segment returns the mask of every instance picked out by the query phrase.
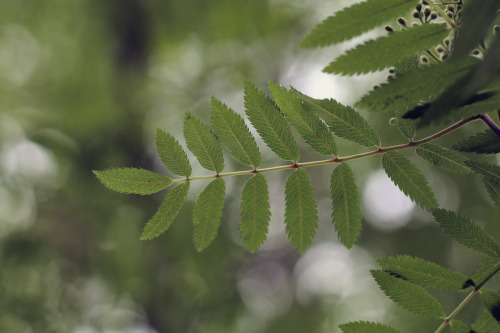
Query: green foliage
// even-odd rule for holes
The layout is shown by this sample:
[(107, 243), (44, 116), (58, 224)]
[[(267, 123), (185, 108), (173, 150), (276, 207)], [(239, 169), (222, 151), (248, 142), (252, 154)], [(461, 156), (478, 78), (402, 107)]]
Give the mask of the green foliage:
[(342, 163), (336, 167), (332, 173), (330, 182), (333, 205), (332, 217), (339, 239), (347, 248), (351, 248), (355, 244), (361, 229), (361, 224), (362, 214), (359, 201), (359, 196), (357, 190), (353, 172), (347, 163)]
[(500, 141), (497, 135), (496, 135), (490, 130), (486, 130), (476, 134), (463, 139), (452, 146), (451, 148), (460, 151), (464, 152), (468, 152), (480, 154), (493, 154), (500, 153)]
[(367, 332), (374, 333), (399, 333), (399, 331), (393, 328), (383, 324), (374, 322), (359, 321), (357, 322), (352, 322), (345, 324), (339, 325), (343, 333), (363, 333)]
[(147, 195), (150, 194), (155, 193), (169, 186), (172, 182), (172, 180), (166, 176), (142, 169), (130, 168), (115, 168), (102, 171), (94, 171), (94, 173), (101, 182), (107, 187), (115, 191), (123, 193)]
[(290, 238), (292, 243), (300, 252), (304, 252), (311, 244), (316, 232), (318, 221), (317, 209), (312, 186), (308, 173), (303, 169), (297, 169), (291, 173), (287, 179), (285, 186), (285, 220), (286, 230)]
[(480, 333), (485, 332), (489, 332), (494, 328), (497, 326), (497, 322), (495, 319), (488, 310), (485, 310), (477, 319), (472, 325), (472, 330), (475, 332)]
[(418, 155), (432, 164), (441, 168), (445, 170), (459, 174), (466, 174), (471, 173), (471, 170), (466, 166), (464, 162), (466, 159), (464, 156), (456, 152), (431, 143), (427, 143), (419, 146), (416, 148), (416, 152)]
[(192, 173), (192, 169), (188, 159), (187, 155), (179, 143), (172, 135), (168, 134), (161, 130), (157, 128), (156, 137), (156, 148), (159, 156), (167, 169), (168, 169), (173, 173), (179, 176), (189, 177)]
[(475, 285), (479, 284), (486, 280), (492, 272), (498, 272), (491, 278), (497, 278), (500, 273), (500, 258), (494, 257), (489, 257), (482, 261), (480, 265), (476, 270), (470, 277), (470, 278)]
[(421, 173), (415, 165), (410, 162), (407, 158), (400, 153), (396, 152), (388, 152), (383, 155), (382, 160), (382, 166), (389, 177), (401, 190), (405, 194), (416, 203), (425, 209), (430, 210), (438, 207), (438, 203), (434, 193)]
[(476, 174), (480, 175), (487, 190), (490, 195), (491, 199), (500, 204), (500, 166), (493, 164), (481, 161), (469, 160), (464, 163), (473, 170)]
[(457, 320), (453, 320), (450, 322), (451, 332), (454, 333), (470, 333), (471, 329), (468, 325), (461, 321)]
[(325, 72), (345, 75), (349, 75), (372, 72), (395, 64), (398, 60), (410, 57), (420, 50), (434, 47), (438, 44), (449, 34), (449, 30), (444, 26), (437, 24), (426, 24), (403, 30), (375, 40), (371, 40), (366, 43), (346, 52), (328, 65), (324, 70)]
[(500, 293), (495, 292), (487, 290), (482, 290), (481, 293), (481, 298), (486, 307), (491, 315), (495, 318), (497, 322), (500, 322)]

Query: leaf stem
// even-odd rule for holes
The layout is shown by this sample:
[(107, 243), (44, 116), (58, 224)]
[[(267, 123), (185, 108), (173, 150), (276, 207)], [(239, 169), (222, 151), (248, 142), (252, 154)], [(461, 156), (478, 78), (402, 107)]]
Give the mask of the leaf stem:
[(206, 179), (221, 177), (225, 177), (243, 175), (248, 175), (258, 173), (270, 172), (274, 171), (321, 165), (334, 163), (338, 163), (361, 158), (396, 150), (400, 150), (420, 145), (439, 138), (474, 120), (481, 118), (481, 116), (476, 116), (462, 120), (450, 126), (423, 139), (402, 144), (385, 147), (380, 147), (379, 149), (363, 153), (323, 160), (299, 163), (295, 163), (290, 165), (285, 165), (258, 169), (221, 173), (213, 175), (197, 176), (186, 178), (172, 179), (173, 184), (186, 181)]

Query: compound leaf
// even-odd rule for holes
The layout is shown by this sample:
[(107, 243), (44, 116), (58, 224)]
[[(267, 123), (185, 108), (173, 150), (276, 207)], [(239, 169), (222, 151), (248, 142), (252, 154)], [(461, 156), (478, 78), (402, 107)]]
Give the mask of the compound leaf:
[(425, 24), (402, 30), (374, 40), (371, 40), (348, 51), (329, 64), (324, 70), (324, 72), (346, 75), (361, 74), (376, 71), (395, 64), (399, 60), (413, 55), (420, 50), (431, 48), (438, 44), (449, 34), (449, 30), (441, 24)]
[(355, 243), (360, 233), (362, 216), (359, 197), (355, 182), (354, 175), (348, 164), (344, 163), (340, 163), (333, 171), (331, 177), (331, 193), (333, 205), (332, 219), (340, 241), (348, 248), (351, 248)]
[(171, 135), (165, 132), (160, 129), (157, 129), (156, 134), (156, 148), (160, 158), (167, 169), (173, 173), (179, 176), (189, 177), (191, 175), (192, 169), (188, 159), (187, 155), (182, 147), (176, 139)]
[(157, 212), (148, 222), (145, 226), (140, 239), (143, 240), (149, 240), (158, 237), (168, 229), (177, 215), (188, 193), (190, 186), (190, 182), (186, 182), (173, 188), (166, 196)]
[(188, 148), (197, 158), (201, 166), (208, 170), (214, 171), (218, 173), (222, 171), (224, 167), (224, 162), (222, 149), (219, 142), (212, 132), (210, 128), (199, 120), (189, 113), (187, 112), (184, 123), (184, 135)]
[(493, 257), (500, 257), (500, 247), (489, 234), (467, 217), (461, 214), (455, 212), (442, 209), (433, 209), (432, 213), (437, 221), (443, 229), (451, 238), (472, 250), (485, 255)]
[(302, 102), (293, 92), (289, 91), (285, 88), (270, 81), (269, 86), (276, 103), (286, 117), (292, 124), (296, 128), (298, 132), (311, 147), (321, 154), (326, 155), (337, 155), (337, 147), (333, 136), (326, 124), (317, 117), (303, 108)]
[(344, 9), (325, 19), (312, 30), (304, 39), (299, 46), (304, 47), (316, 47), (338, 43), (359, 35), (388, 21), (399, 16), (407, 11), (409, 12), (415, 5), (415, 1), (411, 0), (369, 0), (364, 2), (358, 3)]
[(260, 91), (252, 84), (248, 81), (245, 81), (245, 102), (246, 114), (250, 121), (264, 141), (274, 153), (284, 160), (298, 161), (299, 157), (298, 147), (295, 141), (288, 125), (285, 119), (272, 100), (267, 97), (264, 93)]
[(101, 171), (93, 171), (99, 180), (107, 187), (113, 190), (121, 193), (146, 195), (154, 193), (164, 189), (172, 183), (171, 179), (163, 175), (143, 169), (131, 168), (115, 168)]
[(431, 319), (440, 319), (446, 317), (446, 313), (439, 301), (429, 294), (424, 288), (404, 279), (395, 276), (388, 272), (376, 270), (370, 270), (371, 273), (377, 283), (387, 296), (396, 303), (405, 309), (409, 311)]
[(473, 172), (480, 175), (489, 194), (492, 200), (498, 203), (500, 202), (500, 166), (493, 164), (481, 161), (473, 160), (468, 160), (464, 163), (473, 170)]
[(304, 107), (310, 112), (321, 118), (330, 128), (335, 134), (346, 139), (366, 147), (380, 147), (380, 138), (367, 121), (357, 112), (353, 108), (343, 105), (332, 99), (315, 99), (301, 93), (294, 89), (291, 90), (299, 96), (304, 103)]
[(244, 185), (241, 196), (241, 213), (240, 234), (245, 244), (251, 252), (255, 252), (264, 241), (266, 238), (270, 217), (270, 208), (268, 186), (265, 177), (261, 174), (255, 174)]
[(194, 237), (194, 243), (197, 250), (201, 251), (207, 247), (214, 239), (217, 233), (221, 220), (224, 202), (225, 188), (225, 181), (221, 178), (216, 178), (206, 186), (204, 190), (200, 194), (195, 203), (193, 211)]
[(399, 333), (399, 331), (389, 326), (380, 323), (374, 322), (359, 321), (357, 322), (352, 322), (344, 324), (339, 325), (339, 327), (343, 333)]
[(318, 222), (317, 208), (311, 182), (308, 173), (303, 169), (299, 168), (292, 172), (287, 179), (285, 186), (285, 223), (287, 233), (293, 245), (302, 253), (310, 246), (315, 235)]
[(459, 151), (466, 152), (471, 152), (479, 154), (493, 154), (500, 153), (500, 138), (489, 129), (482, 132), (478, 133), (473, 136), (470, 136), (460, 141), (452, 146), (451, 148)]
[(432, 164), (441, 168), (448, 171), (459, 174), (466, 174), (471, 173), (471, 170), (466, 166), (464, 162), (466, 159), (464, 156), (456, 152), (431, 143), (427, 143), (419, 146), (416, 148), (416, 152), (418, 155)]
[(423, 208), (429, 210), (438, 207), (439, 205), (433, 191), (417, 167), (413, 164), (403, 155), (397, 152), (386, 152), (382, 158), (382, 165), (386, 173), (399, 188), (405, 194), (412, 200)]
[(224, 146), (228, 149), (231, 155), (239, 162), (245, 165), (250, 165), (256, 168), (261, 165), (261, 156), (258, 147), (254, 138), (245, 124), (244, 119), (213, 96), (211, 101), (212, 111), (212, 123), (215, 133)]
[(423, 259), (411, 257), (412, 256), (403, 255), (394, 257), (384, 258), (376, 260), (377, 264), (383, 269), (392, 273), (399, 275), (403, 278), (419, 285), (447, 290), (462, 290), (468, 278), (468, 277), (464, 275)]

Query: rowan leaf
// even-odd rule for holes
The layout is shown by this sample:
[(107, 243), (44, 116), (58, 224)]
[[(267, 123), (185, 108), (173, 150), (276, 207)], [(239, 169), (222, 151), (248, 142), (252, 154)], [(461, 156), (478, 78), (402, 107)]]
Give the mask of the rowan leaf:
[(287, 123), (283, 116), (272, 100), (268, 98), (265, 94), (257, 89), (251, 82), (245, 80), (245, 101), (246, 115), (269, 148), (279, 157), (284, 160), (288, 160), (296, 162), (299, 158), (299, 152), (298, 147)]
[(500, 322), (500, 293), (482, 289), (480, 295), (481, 295), (481, 299), (486, 307), (490, 313), (496, 320), (498, 322)]
[(377, 264), (384, 270), (398, 275), (405, 279), (422, 286), (436, 288), (446, 290), (463, 290), (468, 277), (464, 275), (423, 259), (413, 257), (405, 255), (400, 256), (384, 258), (376, 260)]
[(228, 149), (231, 155), (239, 162), (245, 165), (250, 165), (256, 168), (261, 165), (261, 156), (255, 140), (245, 123), (242, 117), (214, 97), (213, 96), (211, 101), (212, 111), (212, 123), (215, 133), (224, 146)]
[(346, 139), (366, 147), (380, 147), (381, 142), (379, 137), (367, 121), (357, 112), (353, 108), (343, 105), (332, 99), (315, 99), (305, 95), (292, 88), (293, 92), (300, 97), (304, 104), (305, 109), (322, 119), (330, 128), (335, 134)]
[(348, 164), (344, 163), (340, 163), (334, 170), (331, 176), (331, 193), (333, 205), (332, 219), (340, 242), (350, 249), (355, 243), (359, 235), (361, 228), (362, 213), (360, 206), (360, 201), (354, 178), (354, 174)]
[(470, 277), (471, 285), (478, 285), (483, 283), (492, 273), (496, 271), (496, 274), (487, 282), (494, 280), (500, 276), (500, 269), (500, 258), (494, 257), (488, 257), (480, 263), (479, 267), (476, 270)]
[(167, 169), (173, 173), (179, 176), (189, 177), (191, 175), (192, 169), (189, 161), (187, 155), (182, 147), (176, 139), (171, 135), (165, 132), (160, 129), (156, 129), (156, 148), (160, 158)]
[(408, 12), (415, 6), (415, 1), (411, 0), (369, 0), (364, 2), (358, 3), (344, 9), (325, 19), (319, 24), (305, 37), (299, 46), (308, 48), (328, 45), (338, 43), (359, 35), (388, 21), (399, 16), (403, 13)]
[(467, 217), (461, 214), (455, 212), (442, 209), (435, 209), (431, 212), (444, 231), (454, 240), (470, 249), (488, 256), (495, 257), (500, 257), (500, 247), (489, 234)]
[(223, 209), (225, 192), (225, 180), (219, 177), (210, 182), (200, 194), (195, 203), (193, 211), (194, 237), (194, 243), (197, 250), (201, 251), (207, 247), (214, 239), (217, 234), (218, 228), (220, 224)]
[(446, 317), (446, 313), (442, 305), (422, 287), (411, 282), (398, 277), (390, 273), (378, 270), (371, 270), (370, 272), (379, 286), (390, 299), (405, 309), (409, 311), (430, 319), (441, 319)]
[(243, 188), (241, 196), (241, 214), (240, 233), (243, 240), (248, 249), (252, 252), (255, 252), (261, 244), (265, 241), (268, 230), (270, 215), (270, 207), (268, 187), (265, 177), (261, 174), (257, 173), (246, 182)]
[(382, 158), (382, 165), (386, 173), (389, 177), (400, 189), (400, 190), (412, 200), (426, 210), (430, 210), (439, 206), (439, 205), (433, 191), (417, 167), (399, 152), (386, 152)]
[(362, 74), (382, 69), (394, 65), (397, 61), (413, 55), (417, 52), (426, 49), (432, 48), (441, 42), (449, 34), (449, 30), (441, 24), (425, 24), (401, 30), (375, 40), (371, 40), (344, 53), (328, 65), (323, 72), (347, 75)]
[(463, 322), (459, 320), (454, 319), (450, 321), (450, 325), (451, 333), (470, 333), (471, 331), (470, 327), (466, 324)]
[(481, 178), (492, 200), (496, 202), (496, 203), (500, 203), (500, 166), (498, 165), (476, 160), (468, 160), (464, 163), (475, 173), (481, 176)]
[(455, 173), (460, 174), (467, 174), (472, 172), (465, 164), (466, 157), (456, 152), (431, 143), (427, 143), (416, 147), (416, 153), (421, 157), (426, 160), (430, 163), (445, 170)]
[(399, 333), (399, 331), (387, 325), (375, 322), (357, 321), (359, 322), (352, 322), (344, 324), (339, 325), (339, 327), (343, 333)]
[(158, 237), (168, 229), (178, 214), (183, 203), (188, 193), (190, 186), (190, 182), (185, 182), (173, 188), (166, 196), (157, 212), (148, 222), (145, 226), (142, 234), (140, 238), (142, 240), (149, 240)]
[(171, 179), (163, 175), (143, 169), (133, 168), (115, 168), (101, 171), (93, 171), (97, 178), (108, 188), (121, 193), (146, 195), (155, 193), (166, 188), (172, 183)]
[(299, 168), (292, 172), (287, 179), (285, 186), (285, 224), (287, 233), (293, 245), (302, 253), (310, 246), (314, 237), (318, 223), (317, 207), (311, 182), (308, 173), (303, 169)]
[(337, 147), (333, 135), (324, 122), (313, 114), (304, 110), (301, 100), (292, 92), (283, 87), (271, 82), (269, 84), (271, 92), (276, 103), (285, 116), (292, 124), (307, 143), (320, 154), (336, 156), (337, 154)]
[(214, 171), (218, 173), (222, 171), (224, 167), (224, 160), (221, 146), (209, 127), (189, 113), (187, 112), (184, 123), (184, 135), (188, 148), (197, 158), (201, 166), (208, 170)]
[(473, 136), (470, 136), (460, 141), (452, 146), (451, 148), (459, 151), (466, 152), (471, 152), (479, 154), (493, 154), (500, 153), (500, 138), (489, 129), (482, 132), (478, 133)]
[[(472, 325), (472, 328), (473, 332), (478, 333), (485, 333), (489, 332), (498, 325), (497, 321), (488, 310), (489, 309), (485, 309)], [(469, 333), (471, 332), (466, 332)]]

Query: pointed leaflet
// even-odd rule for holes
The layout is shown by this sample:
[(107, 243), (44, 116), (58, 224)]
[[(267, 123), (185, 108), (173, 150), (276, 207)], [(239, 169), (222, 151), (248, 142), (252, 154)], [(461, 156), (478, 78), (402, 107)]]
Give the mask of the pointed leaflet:
[(424, 24), (392, 33), (387, 36), (368, 41), (364, 44), (360, 45), (353, 49), (349, 50), (329, 64), (323, 72), (349, 75), (367, 73), (382, 69), (391, 66), (399, 60), (413, 55), (417, 52), (426, 49), (431, 48), (438, 44), (449, 34), (449, 30), (440, 24)]
[(423, 208), (429, 210), (439, 206), (434, 194), (434, 193), (421, 173), (414, 164), (413, 164), (404, 156), (400, 153), (396, 152), (388, 152), (383, 155), (382, 162), (383, 167), (386, 173), (399, 188), (405, 194), (412, 200)]
[(305, 109), (324, 120), (325, 122), (335, 134), (346, 139), (366, 147), (376, 146), (380, 148), (380, 138), (367, 121), (351, 107), (343, 105), (332, 99), (314, 99), (301, 93), (294, 89), (291, 90), (300, 97), (304, 104)]
[(489, 311), (491, 315), (495, 318), (497, 322), (500, 322), (500, 295), (499, 293), (487, 290), (481, 290), (481, 299), (486, 307)]
[(473, 136), (470, 136), (460, 141), (452, 146), (451, 148), (459, 151), (466, 152), (471, 152), (479, 154), (493, 154), (500, 153), (500, 138), (489, 129), (482, 132), (478, 133)]
[(348, 164), (344, 163), (340, 163), (334, 170), (331, 176), (331, 193), (333, 205), (333, 210), (332, 217), (339, 239), (347, 248), (351, 248), (355, 243), (359, 235), (361, 228), (362, 211), (361, 211), (359, 197), (355, 182), (354, 176), (352, 171)]
[(229, 151), (232, 156), (239, 162), (245, 165), (249, 165), (257, 168), (261, 163), (261, 156), (254, 138), (245, 124), (243, 118), (214, 97), (213, 96), (211, 101), (212, 111), (212, 122), (215, 133), (219, 139)]
[(302, 105), (302, 101), (292, 92), (270, 81), (269, 86), (275, 101), (278, 106), (284, 114), (286, 118), (290, 121), (307, 143), (318, 152), (324, 155), (337, 155), (337, 149), (334, 137), (324, 122), (311, 113), (305, 111)]
[(434, 263), (418, 258), (411, 257), (411, 256), (404, 255), (394, 257), (384, 258), (376, 260), (377, 264), (383, 269), (392, 273), (399, 275), (403, 278), (419, 285), (447, 290), (462, 290), (466, 281), (468, 280), (468, 277), (462, 274), (443, 267)]
[(163, 175), (143, 169), (131, 168), (116, 168), (100, 171), (93, 171), (99, 180), (107, 187), (113, 190), (121, 193), (146, 195), (154, 193), (164, 189), (172, 183), (171, 179)]
[[(472, 325), (472, 328), (473, 332), (480, 333), (484, 333), (489, 332), (494, 328), (497, 326), (497, 322), (495, 319), (487, 309), (485, 309)], [(471, 332), (466, 332), (469, 333)]]
[(172, 136), (157, 128), (156, 135), (156, 148), (159, 155), (166, 168), (170, 170), (173, 173), (179, 176), (190, 177), (192, 170), (188, 158), (185, 152), (182, 147), (176, 139)]
[(399, 333), (399, 331), (393, 328), (383, 324), (375, 322), (357, 321), (359, 322), (352, 322), (344, 324), (339, 325), (339, 327), (343, 333)]
[(287, 123), (283, 116), (272, 101), (264, 93), (260, 91), (252, 84), (248, 81), (245, 81), (245, 102), (246, 114), (250, 121), (264, 141), (274, 153), (284, 160), (298, 161), (299, 157), (298, 147)]
[(293, 245), (302, 253), (310, 246), (315, 235), (318, 222), (317, 208), (311, 182), (308, 173), (303, 169), (299, 168), (292, 172), (287, 179), (285, 186), (285, 223), (287, 233)]
[(147, 240), (155, 238), (159, 236), (167, 230), (177, 215), (187, 195), (190, 186), (190, 182), (186, 182), (175, 187), (168, 193), (156, 214), (149, 220), (145, 227), (141, 236), (141, 240)]
[(472, 285), (478, 285), (483, 284), (488, 277), (495, 272), (497, 273), (487, 282), (497, 278), (500, 274), (500, 258), (494, 257), (489, 257), (482, 261), (480, 265), (476, 270), (470, 277), (470, 280), (472, 280)]
[(201, 251), (207, 247), (214, 239), (217, 233), (221, 220), (224, 202), (225, 188), (225, 181), (221, 178), (217, 178), (211, 182), (206, 187), (200, 194), (195, 203), (193, 211), (194, 237), (194, 243), (197, 250)]
[(416, 130), (417, 126), (415, 121), (411, 119), (404, 119), (402, 116), (404, 115), (405, 111), (399, 111), (394, 119), (394, 123), (398, 126), (398, 128), (403, 135), (411, 141), (413, 141), (413, 140), (416, 135)]
[(409, 311), (431, 319), (440, 319), (446, 317), (446, 313), (441, 304), (422, 287), (405, 280), (397, 277), (387, 272), (376, 270), (372, 270), (370, 271), (377, 283), (387, 296), (396, 303), (405, 309)]
[(464, 162), (466, 159), (464, 156), (456, 152), (431, 143), (427, 143), (419, 146), (416, 148), (416, 152), (418, 155), (432, 164), (448, 171), (459, 174), (466, 174), (471, 173), (471, 170), (466, 166)]
[(184, 136), (189, 149), (197, 158), (202, 167), (208, 170), (214, 171), (218, 173), (222, 171), (224, 167), (224, 161), (221, 147), (218, 141), (208, 126), (204, 124), (189, 113), (187, 112), (184, 123)]
[(500, 166), (493, 164), (481, 161), (473, 160), (468, 160), (464, 163), (473, 170), (473, 172), (480, 175), (489, 194), (492, 200), (500, 204)]
[(357, 36), (390, 20), (408, 12), (415, 6), (415, 1), (411, 0), (369, 0), (364, 2), (358, 3), (337, 12), (332, 16), (328, 17), (315, 27), (304, 39), (299, 46), (304, 47), (314, 47), (328, 45), (341, 42), (351, 38)]
[(357, 107), (364, 108), (373, 111), (393, 111), (412, 107), (421, 102), (429, 100), (430, 96), (435, 96), (440, 93), (453, 83), (457, 79), (465, 75), (479, 60), (470, 56), (469, 58), (454, 62), (443, 62), (436, 65), (427, 66), (422, 69), (413, 71), (406, 74), (399, 75), (388, 83), (380, 85), (378, 89), (370, 91), (367, 95), (363, 96), (356, 104)]
[(241, 217), (240, 230), (241, 236), (247, 247), (251, 252), (255, 252), (264, 241), (266, 238), (270, 217), (270, 208), (268, 186), (265, 177), (261, 174), (255, 174), (244, 185), (241, 196)]
[(442, 209), (433, 209), (432, 213), (437, 221), (443, 229), (451, 238), (472, 250), (493, 257), (500, 257), (500, 247), (493, 239), (493, 238), (480, 227), (464, 215)]

